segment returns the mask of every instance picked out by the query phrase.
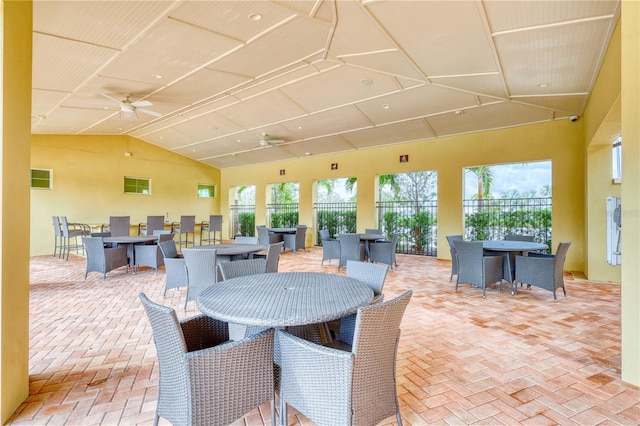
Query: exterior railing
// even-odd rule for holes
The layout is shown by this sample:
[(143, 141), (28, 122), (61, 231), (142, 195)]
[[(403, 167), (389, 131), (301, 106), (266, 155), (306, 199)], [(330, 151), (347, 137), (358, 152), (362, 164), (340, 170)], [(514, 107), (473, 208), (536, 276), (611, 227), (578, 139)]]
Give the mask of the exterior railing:
[(299, 222), (299, 203), (281, 203), (279, 204), (267, 204), (268, 218), (268, 227), (273, 228), (286, 228), (295, 227)]
[(231, 237), (240, 236), (255, 236), (255, 205), (233, 205), (230, 207), (231, 225)]
[(433, 256), (437, 255), (437, 200), (424, 200), (422, 201), (393, 201), (377, 202), (376, 207), (378, 211), (378, 226), (383, 232), (387, 239), (391, 239), (392, 235), (397, 234), (399, 237), (396, 252), (400, 253)]
[(465, 223), (465, 239), (473, 241), (482, 240), (503, 240), (508, 234), (534, 235), (534, 242), (545, 243), (551, 248), (552, 232), (552, 201), (551, 197), (535, 198), (488, 199), (480, 200), (463, 200)]
[[(356, 233), (356, 202), (339, 202), (337, 203), (315, 203), (314, 207), (318, 232), (323, 229), (328, 229), (331, 237), (334, 238), (336, 235), (344, 233)], [(320, 239), (318, 234), (317, 240), (319, 243)]]

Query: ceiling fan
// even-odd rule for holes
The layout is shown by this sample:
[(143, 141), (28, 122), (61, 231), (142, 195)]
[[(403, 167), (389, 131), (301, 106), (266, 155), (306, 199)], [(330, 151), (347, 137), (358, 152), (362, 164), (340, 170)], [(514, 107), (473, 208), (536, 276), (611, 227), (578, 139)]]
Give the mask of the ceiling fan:
[(137, 101), (133, 102), (130, 100), (131, 94), (126, 95), (124, 100), (119, 100), (115, 98), (110, 95), (104, 93), (101, 95), (119, 104), (120, 110), (122, 117), (127, 118), (138, 117), (137, 112), (143, 113), (157, 117), (159, 117), (163, 114), (144, 108), (143, 107), (154, 105), (149, 101), (145, 100)]
[(263, 148), (271, 146), (276, 146), (280, 144), (285, 142), (285, 140), (279, 139), (273, 139), (266, 133), (262, 133), (261, 137), (257, 144), (253, 147), (256, 148)]

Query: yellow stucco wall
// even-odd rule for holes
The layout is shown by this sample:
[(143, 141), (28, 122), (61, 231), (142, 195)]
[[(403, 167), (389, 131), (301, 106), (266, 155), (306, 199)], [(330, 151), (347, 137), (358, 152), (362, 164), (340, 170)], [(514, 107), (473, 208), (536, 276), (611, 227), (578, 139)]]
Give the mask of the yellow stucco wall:
[[(53, 190), (31, 189), (31, 255), (53, 253), (54, 244), (52, 216), (67, 216), (69, 221), (93, 224), (107, 223), (110, 215), (130, 215), (132, 225), (145, 222), (148, 215), (169, 215), (170, 221), (179, 221), (180, 215), (196, 215), (196, 222), (208, 220), (210, 214), (219, 214), (220, 170), (127, 136), (72, 136), (32, 135), (31, 168), (53, 169)], [(124, 176), (151, 179), (151, 195), (123, 194)], [(217, 184), (218, 194), (215, 198), (198, 198), (196, 185), (200, 184)], [(129, 152), (132, 156), (125, 156), (124, 152)]]
[[(438, 177), (438, 247), (447, 247), (445, 236), (462, 232), (462, 198), (463, 168), (476, 165), (551, 160), (553, 184), (553, 237), (554, 251), (559, 241), (573, 240), (566, 262), (567, 270), (584, 270), (584, 178), (585, 170), (584, 135), (581, 121), (573, 123), (568, 120), (557, 121), (486, 132), (377, 148), (304, 158), (296, 160), (222, 170), (222, 187), (221, 212), (228, 214), (229, 190), (240, 185), (256, 185), (257, 205), (262, 202), (260, 195), (268, 184), (283, 182), (300, 182), (300, 222), (310, 226), (306, 244), (311, 244), (316, 231), (313, 225), (313, 209), (310, 192), (314, 182), (320, 179), (358, 177), (357, 231), (375, 226), (375, 180), (378, 175), (427, 170), (437, 170)], [(265, 210), (259, 210), (256, 217), (257, 224), (266, 222)], [(401, 164), (398, 157), (408, 153), (410, 162)], [(449, 259), (449, 251), (440, 249), (437, 256)], [(331, 163), (338, 163), (338, 170), (331, 170)], [(285, 170), (285, 176), (278, 174), (281, 169)]]
[(640, 3), (635, 1), (622, 1), (622, 96), (621, 109), (623, 145), (622, 188), (622, 328), (622, 379), (640, 387), (640, 317), (640, 193), (640, 28)]
[(590, 279), (621, 283), (621, 266), (612, 266), (607, 263), (606, 197), (621, 195), (621, 185), (612, 183), (612, 144), (621, 133), (620, 75), (621, 71), (621, 26), (619, 22), (613, 35), (590, 99), (584, 115), (585, 127), (585, 142), (587, 146), (587, 172), (585, 189), (587, 194), (586, 215), (586, 236), (587, 234), (585, 273)]
[(23, 400), (28, 396), (29, 300), (29, 247), (25, 242), (29, 237), (29, 199), (24, 194), (28, 190), (29, 168), (29, 146), (31, 105), (31, 62), (32, 2), (0, 2), (0, 20), (2, 39), (1, 71), (2, 77), (2, 101), (0, 105), (1, 153), (2, 172), (0, 176), (2, 191), (0, 214), (0, 233), (2, 241), (0, 248), (0, 312), (1, 316), (0, 333), (0, 409), (3, 425)]

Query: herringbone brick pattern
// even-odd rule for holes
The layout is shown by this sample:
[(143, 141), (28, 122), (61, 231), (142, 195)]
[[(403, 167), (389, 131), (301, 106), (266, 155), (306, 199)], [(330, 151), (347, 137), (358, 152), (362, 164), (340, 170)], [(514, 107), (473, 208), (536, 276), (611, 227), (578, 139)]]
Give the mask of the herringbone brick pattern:
[[(621, 291), (618, 285), (585, 281), (566, 275), (567, 297), (561, 295), (555, 304), (550, 293), (537, 288), (521, 290), (516, 297), (489, 288), (485, 300), (478, 289), (462, 284), (456, 294), (449, 280), (450, 262), (415, 256), (398, 256), (399, 267), (388, 274), (384, 292), (388, 300), (409, 287), (414, 293), (403, 321), (397, 369), (399, 395), (404, 425), (517, 425), (640, 425), (640, 389), (620, 381), (620, 319)], [(198, 313), (193, 301), (183, 312), (185, 289), (170, 290), (163, 299), (164, 273), (145, 268), (133, 276), (122, 269), (111, 272), (104, 281), (101, 274), (93, 273), (84, 281), (85, 259), (74, 256), (67, 262), (47, 255), (31, 259), (30, 394), (8, 423), (15, 425), (152, 425), (156, 403), (158, 371), (150, 327), (136, 295), (143, 290), (151, 299), (175, 308), (180, 319)], [(313, 247), (306, 252), (286, 253), (281, 256), (280, 270), (337, 273), (336, 261), (320, 266), (321, 250)], [(270, 424), (269, 404), (265, 404), (236, 422), (233, 426)], [(292, 408), (288, 425), (308, 425), (312, 424)], [(384, 424), (395, 424), (394, 416)]]

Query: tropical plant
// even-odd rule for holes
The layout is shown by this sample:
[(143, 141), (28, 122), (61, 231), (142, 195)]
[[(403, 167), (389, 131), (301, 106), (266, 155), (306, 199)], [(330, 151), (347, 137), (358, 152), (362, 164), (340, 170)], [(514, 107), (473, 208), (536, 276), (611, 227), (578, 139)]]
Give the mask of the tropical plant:
[(239, 232), (241, 236), (253, 236), (255, 233), (255, 212), (242, 212), (238, 214)]
[(485, 199), (490, 198), (491, 194), (491, 185), (493, 181), (493, 174), (492, 170), (490, 166), (479, 166), (475, 167), (471, 167), (466, 169), (468, 172), (472, 173), (476, 176), (477, 180), (477, 192), (473, 198), (476, 199)]

